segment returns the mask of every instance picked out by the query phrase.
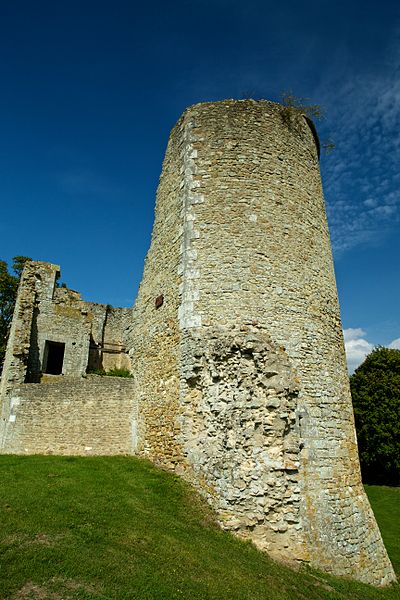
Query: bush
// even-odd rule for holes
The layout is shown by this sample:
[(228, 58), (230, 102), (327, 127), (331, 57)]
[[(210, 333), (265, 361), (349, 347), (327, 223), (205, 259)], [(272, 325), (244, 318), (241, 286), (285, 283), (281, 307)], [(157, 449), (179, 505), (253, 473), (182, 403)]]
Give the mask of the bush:
[(91, 369), (87, 371), (88, 374), (92, 374), (102, 376), (110, 376), (121, 377), (132, 378), (133, 376), (131, 372), (128, 369), (124, 368), (114, 368), (106, 372), (104, 369)]
[(115, 368), (110, 370), (105, 373), (108, 376), (124, 377), (128, 378), (132, 378), (133, 376), (131, 372), (128, 369), (124, 368)]
[(400, 350), (377, 347), (364, 361), (350, 378), (350, 382), (359, 448), (361, 468), (364, 482), (375, 483), (394, 485), (400, 485)]

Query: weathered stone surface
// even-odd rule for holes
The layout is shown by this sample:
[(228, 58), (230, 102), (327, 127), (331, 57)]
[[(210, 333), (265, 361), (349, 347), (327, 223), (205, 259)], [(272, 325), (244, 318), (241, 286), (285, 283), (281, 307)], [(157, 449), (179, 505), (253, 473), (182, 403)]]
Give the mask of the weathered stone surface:
[[(332, 259), (320, 178), (315, 132), (303, 116), (271, 102), (229, 101), (196, 105), (186, 111), (171, 133), (158, 189), (154, 230), (135, 307), (131, 310), (84, 303), (76, 292), (53, 289), (58, 266), (33, 263), (24, 272), (11, 332), (2, 383), (3, 421), (1, 436), (4, 451), (78, 453), (137, 453), (175, 471), (193, 483), (217, 510), (222, 526), (253, 542), (279, 559), (308, 562), (324, 570), (382, 586), (394, 580), (394, 574), (362, 486)], [(120, 385), (79, 379), (89, 365), (116, 364), (116, 356), (133, 370), (134, 379)], [(45, 384), (23, 383), (41, 378), (46, 340), (66, 343), (63, 374)]]
[[(131, 354), (140, 389), (145, 438), (142, 453), (177, 470), (198, 486), (219, 511), (221, 522), (282, 559), (307, 561), (323, 569), (377, 584), (388, 584), (395, 577), (361, 483), (334, 273), (314, 133), (302, 115), (287, 115), (284, 108), (269, 102), (227, 101), (193, 106), (186, 111), (171, 134), (158, 193), (153, 237), (133, 317)], [(164, 305), (156, 310), (153, 299), (164, 293)]]
[(88, 368), (103, 368), (107, 370), (114, 367), (131, 367), (125, 348), (125, 338), (131, 316), (131, 309), (113, 308), (107, 305), (82, 301), (79, 293), (69, 289), (56, 287), (56, 280), (60, 272), (59, 266), (41, 262), (31, 261), (25, 266), (19, 288), (7, 350), (2, 383), (3, 388), (19, 383), (39, 381), (46, 367), (46, 342), (65, 343), (62, 374), (66, 376), (84, 376)]
[(128, 378), (90, 376), (86, 379), (68, 378), (61, 378), (42, 384), (22, 384), (13, 388), (10, 398), (9, 410), (3, 437), (3, 452), (21, 454), (60, 454), (64, 455), (119, 454), (130, 454), (135, 452), (137, 432), (137, 398), (134, 381)]
[(277, 347), (266, 334), (253, 327), (246, 328), (248, 332), (220, 327), (204, 331), (205, 335), (189, 333), (184, 337), (182, 361), (185, 379), (182, 391), (182, 401), (185, 407), (182, 417), (182, 445), (188, 461), (193, 467), (193, 481), (201, 481), (209, 499), (218, 512), (223, 526), (234, 529), (241, 537), (251, 537), (259, 546), (278, 557), (288, 559), (288, 546), (299, 560), (304, 554), (303, 541), (296, 528), (300, 520), (300, 500), (298, 482), (300, 443), (298, 421), (296, 417), (298, 386), (290, 367), (288, 356), (282, 347)]

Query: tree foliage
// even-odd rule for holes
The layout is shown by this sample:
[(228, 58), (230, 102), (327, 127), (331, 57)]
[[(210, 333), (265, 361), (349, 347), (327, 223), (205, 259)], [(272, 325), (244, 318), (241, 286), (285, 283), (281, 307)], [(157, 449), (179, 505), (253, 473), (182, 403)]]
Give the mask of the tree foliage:
[(392, 485), (400, 485), (400, 350), (378, 347), (369, 355), (350, 378), (350, 382), (359, 448), (361, 468), (364, 481), (368, 483), (382, 483)]
[(9, 272), (7, 262), (0, 260), (0, 373), (3, 365), (9, 329), (12, 319), (19, 282), (25, 262), (32, 259), (22, 256), (17, 256), (13, 258), (12, 273)]

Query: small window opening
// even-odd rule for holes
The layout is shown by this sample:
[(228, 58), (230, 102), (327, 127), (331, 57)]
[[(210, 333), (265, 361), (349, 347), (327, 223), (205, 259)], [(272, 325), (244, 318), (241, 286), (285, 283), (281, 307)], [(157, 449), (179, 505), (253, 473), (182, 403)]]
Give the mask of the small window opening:
[(44, 365), (43, 372), (49, 374), (57, 375), (62, 374), (63, 363), (64, 357), (65, 347), (65, 343), (54, 342), (50, 341), (46, 341), (44, 353)]

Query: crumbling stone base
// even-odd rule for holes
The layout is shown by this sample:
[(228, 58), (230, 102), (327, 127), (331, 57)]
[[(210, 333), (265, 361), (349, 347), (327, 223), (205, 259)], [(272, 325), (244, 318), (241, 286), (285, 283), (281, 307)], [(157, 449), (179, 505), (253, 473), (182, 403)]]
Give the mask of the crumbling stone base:
[(236, 329), (210, 328), (195, 332), (187, 332), (184, 337), (182, 358), (183, 370), (182, 400), (184, 407), (182, 418), (182, 436), (185, 455), (193, 470), (193, 476), (218, 512), (221, 524), (244, 538), (251, 538), (257, 546), (279, 559), (305, 559), (299, 512), (299, 463), (300, 443), (297, 412), (298, 384), (290, 366), (288, 356), (283, 348), (275, 345), (267, 334), (254, 327), (244, 326)]

